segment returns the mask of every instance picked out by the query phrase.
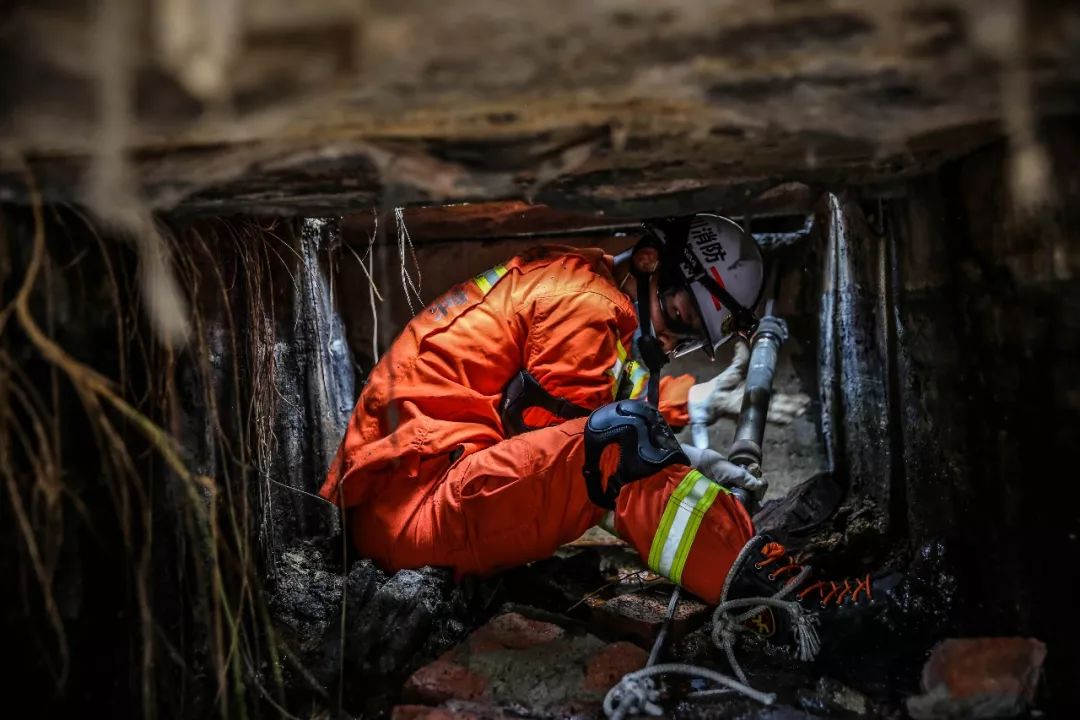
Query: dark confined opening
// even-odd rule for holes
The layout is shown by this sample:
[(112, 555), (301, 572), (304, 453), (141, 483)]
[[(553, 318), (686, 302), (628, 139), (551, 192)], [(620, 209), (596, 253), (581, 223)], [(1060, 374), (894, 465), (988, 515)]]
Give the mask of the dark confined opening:
[[(667, 660), (693, 665), (695, 676), (654, 679), (658, 712), (675, 717), (948, 717), (1059, 714), (1078, 705), (1075, 601), (1080, 529), (1068, 466), (1080, 425), (1077, 136), (1076, 3), (792, 3), (581, 3), (456, 1), (434, 3), (126, 2), (0, 4), (0, 524), (8, 715), (25, 705), (46, 716), (173, 717), (625, 717), (642, 713), (649, 688), (634, 673)], [(746, 384), (710, 385), (738, 356), (731, 342), (711, 362), (695, 351), (664, 368), (669, 415), (704, 395), (709, 423), (686, 419), (633, 436), (687, 455), (664, 470), (630, 443), (597, 447), (586, 477), (584, 409), (555, 397), (523, 398), (525, 432), (506, 438), (499, 415), (525, 351), (496, 339), (535, 331), (546, 376), (610, 385), (612, 400), (645, 389), (643, 373), (613, 345), (609, 319), (559, 311), (593, 306), (576, 292), (519, 323), (528, 298), (482, 314), (456, 342), (444, 342), (462, 307), (499, 293), (512, 257), (538, 262), (550, 243), (623, 257), (642, 222), (704, 212), (730, 217), (753, 235), (768, 264), (761, 304), (786, 322), (753, 339)], [(610, 480), (619, 472), (621, 506), (600, 513), (585, 477)], [(533, 297), (564, 286), (569, 260), (546, 268)], [(739, 677), (752, 692), (716, 693), (707, 670)], [(480, 434), (446, 432), (445, 418), (467, 418)], [(616, 275), (607, 302), (636, 288)], [(439, 381), (459, 373), (469, 380), (454, 390)], [(772, 372), (769, 391), (749, 379)]]

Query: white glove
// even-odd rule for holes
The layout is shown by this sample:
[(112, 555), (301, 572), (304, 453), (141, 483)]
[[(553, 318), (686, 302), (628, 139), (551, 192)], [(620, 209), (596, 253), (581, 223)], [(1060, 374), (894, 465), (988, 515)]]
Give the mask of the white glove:
[(689, 459), (691, 466), (712, 480), (724, 486), (741, 488), (751, 495), (756, 503), (760, 503), (768, 487), (768, 482), (755, 476), (743, 468), (728, 461), (722, 454), (707, 448), (699, 448), (685, 444), (681, 444), (682, 449)]
[[(724, 416), (737, 418), (741, 410), (744, 395), (745, 379), (750, 353), (748, 345), (738, 339), (731, 364), (724, 370), (712, 379), (692, 386), (688, 395), (688, 414), (691, 425), (710, 424)], [(805, 394), (773, 393), (769, 407), (767, 421), (779, 424), (788, 424), (804, 412), (811, 399)]]

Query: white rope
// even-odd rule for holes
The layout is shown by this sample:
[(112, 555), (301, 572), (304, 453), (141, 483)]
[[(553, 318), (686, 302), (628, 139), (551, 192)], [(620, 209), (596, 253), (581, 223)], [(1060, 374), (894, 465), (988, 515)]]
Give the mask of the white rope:
[[(752, 632), (741, 624), (753, 617), (766, 607), (777, 609), (788, 613), (791, 618), (799, 660), (808, 662), (816, 656), (820, 649), (820, 640), (816, 630), (817, 619), (796, 602), (783, 600), (798, 588), (810, 573), (810, 567), (804, 567), (795, 578), (784, 584), (779, 591), (769, 598), (762, 597), (727, 600), (734, 575), (731, 571), (725, 580), (719, 604), (714, 611), (712, 637), (714, 644), (724, 650), (730, 665), (740, 679), (746, 683), (746, 677), (734, 654), (735, 635), (739, 632)], [(747, 557), (758, 536), (754, 536), (741, 550), (732, 567), (740, 568), (748, 561)], [(730, 616), (729, 610), (750, 606), (749, 610), (735, 617)]]
[[(745, 674), (734, 653), (734, 645), (738, 632), (754, 632), (745, 628), (742, 623), (767, 607), (790, 613), (798, 658), (802, 661), (811, 661), (820, 649), (820, 642), (816, 629), (817, 618), (804, 610), (798, 603), (774, 598), (759, 597), (728, 601), (718, 605), (713, 617), (712, 640), (717, 647), (723, 649), (730, 665), (738, 678), (744, 683), (748, 682)], [(752, 607), (749, 611), (734, 617), (726, 611), (742, 607)]]
[(665, 619), (658, 633), (645, 666), (647, 667), (654, 665), (660, 654), (680, 600), (681, 592), (681, 587), (676, 585), (672, 593), (667, 610)]
[[(733, 650), (739, 632), (754, 632), (741, 624), (767, 607), (788, 613), (791, 618), (799, 660), (811, 661), (820, 650), (820, 641), (816, 629), (817, 618), (795, 601), (785, 600), (808, 576), (810, 568), (805, 566), (795, 578), (770, 597), (756, 597), (727, 600), (735, 572), (728, 572), (719, 603), (713, 613), (712, 641), (723, 651), (738, 680), (708, 668), (682, 663), (652, 664), (658, 654), (662, 635), (658, 637), (645, 668), (625, 675), (606, 695), (603, 704), (605, 714), (611, 720), (620, 720), (629, 715), (663, 715), (663, 710), (656, 703), (660, 695), (651, 678), (665, 673), (686, 675), (713, 681), (724, 688), (691, 693), (691, 697), (698, 698), (729, 691), (738, 692), (765, 705), (775, 702), (775, 694), (762, 692), (752, 688)], [(745, 544), (731, 568), (742, 568), (758, 535)], [(678, 588), (669, 603), (668, 615), (672, 616), (678, 601)], [(733, 611), (750, 608), (736, 615)]]
[(773, 704), (776, 698), (775, 694), (761, 692), (723, 674), (707, 668), (681, 663), (667, 663), (644, 668), (628, 674), (605, 695), (603, 706), (606, 716), (612, 720), (620, 720), (629, 715), (649, 714), (655, 716), (663, 715), (663, 710), (655, 702), (660, 696), (650, 678), (663, 674), (674, 674), (709, 680), (729, 688), (765, 705)]

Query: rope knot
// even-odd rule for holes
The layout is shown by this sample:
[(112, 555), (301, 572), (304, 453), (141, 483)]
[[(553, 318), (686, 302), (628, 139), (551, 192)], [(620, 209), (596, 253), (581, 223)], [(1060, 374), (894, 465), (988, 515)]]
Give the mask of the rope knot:
[(612, 720), (620, 720), (624, 717), (645, 714), (656, 716), (663, 716), (663, 710), (655, 702), (659, 697), (659, 693), (650, 677), (635, 677), (631, 674), (625, 676), (607, 695), (604, 700), (604, 709), (606, 716)]
[(711, 635), (713, 641), (716, 646), (721, 648), (732, 647), (736, 640), (736, 635), (739, 630), (739, 625), (732, 614), (718, 613), (714, 615), (714, 622)]

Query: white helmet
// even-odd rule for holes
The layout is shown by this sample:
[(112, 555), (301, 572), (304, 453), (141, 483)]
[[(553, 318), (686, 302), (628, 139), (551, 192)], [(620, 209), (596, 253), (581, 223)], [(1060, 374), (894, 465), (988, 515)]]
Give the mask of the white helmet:
[(702, 347), (712, 359), (716, 350), (736, 333), (749, 334), (754, 330), (757, 321), (752, 311), (759, 299), (764, 277), (764, 265), (760, 250), (750, 235), (731, 219), (710, 213), (699, 213), (691, 217), (646, 221), (643, 226), (662, 245), (659, 286), (662, 291), (678, 287), (688, 287), (696, 304), (707, 337), (680, 343), (673, 354), (677, 357)]

